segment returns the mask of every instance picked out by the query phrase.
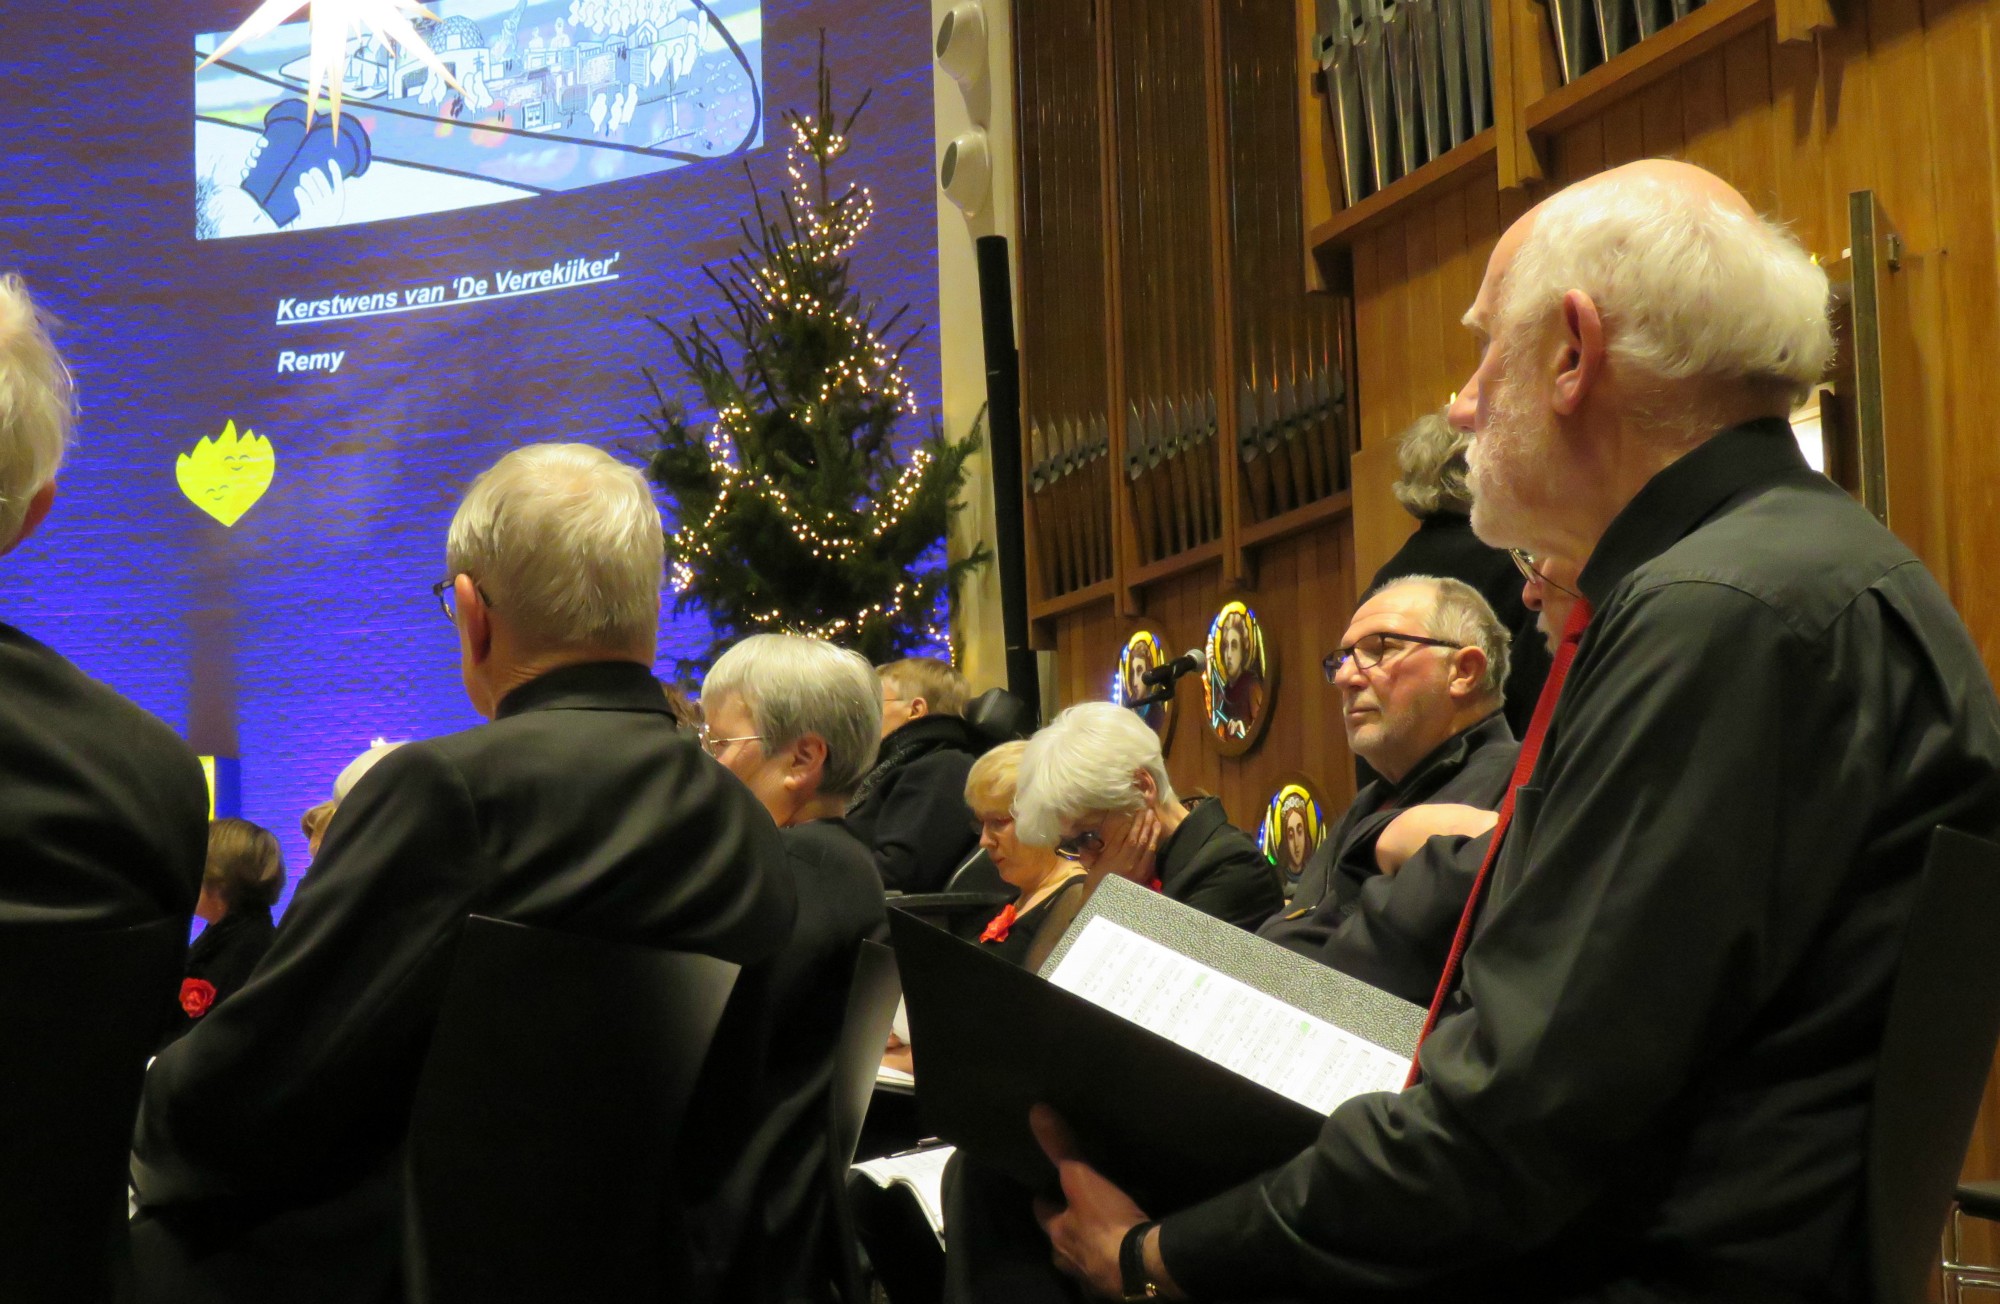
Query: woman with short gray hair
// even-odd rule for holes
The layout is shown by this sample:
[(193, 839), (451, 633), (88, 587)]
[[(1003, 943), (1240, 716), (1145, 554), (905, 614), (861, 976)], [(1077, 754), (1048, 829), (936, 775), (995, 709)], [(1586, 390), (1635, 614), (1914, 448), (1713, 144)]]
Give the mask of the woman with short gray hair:
[(718, 1063), (742, 1063), (729, 1055), (762, 1049), (764, 1071), (714, 1107), (730, 1117), (690, 1116), (691, 1132), (749, 1127), (754, 1133), (741, 1162), (722, 1170), (687, 1175), (702, 1202), (749, 1209), (745, 1223), (758, 1231), (721, 1257), (716, 1298), (735, 1300), (815, 1298), (815, 1254), (770, 1252), (770, 1247), (810, 1247), (826, 1224), (822, 1172), (829, 1084), (860, 942), (887, 931), (884, 896), (871, 854), (841, 818), (849, 792), (872, 763), (880, 732), (880, 692), (875, 672), (858, 654), (809, 637), (773, 634), (746, 637), (718, 659), (701, 687), (702, 746), (756, 794), (778, 824), (798, 902), (792, 938), (774, 959), (743, 970), (709, 1054)]
[[(796, 823), (795, 808), (803, 804), (822, 806), (836, 816), (874, 761), (880, 741), (881, 701), (876, 672), (860, 654), (796, 634), (753, 635), (734, 645), (714, 664), (702, 686), (703, 745), (751, 786), (781, 826)], [(754, 780), (750, 774), (775, 764), (781, 768)]]
[(1228, 824), (1219, 800), (1181, 801), (1168, 778), (1158, 737), (1133, 711), (1105, 701), (1071, 706), (1031, 738), (1021, 758), (1014, 807), (1017, 836), (1029, 845), (1054, 846), (1058, 854), (1082, 864), (1086, 872), (1086, 893), (1110, 873), (1129, 878), (1213, 916), (1253, 931), (1284, 904), (1280, 874), (1248, 835)]

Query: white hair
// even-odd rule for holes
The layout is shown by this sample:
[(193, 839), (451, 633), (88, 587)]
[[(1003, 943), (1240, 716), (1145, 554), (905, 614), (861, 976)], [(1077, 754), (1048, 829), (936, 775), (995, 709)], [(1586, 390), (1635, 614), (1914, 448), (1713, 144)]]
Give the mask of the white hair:
[(353, 759), (334, 780), (332, 800), (335, 804), (344, 802), (362, 778), (390, 753), (402, 747), (404, 743), (376, 739), (368, 750)]
[(880, 741), (882, 700), (876, 672), (862, 655), (818, 639), (788, 634), (751, 635), (733, 646), (714, 663), (702, 686), (703, 701), (712, 703), (733, 697), (745, 706), (767, 754), (787, 747), (808, 734), (820, 737), (828, 748), (818, 791), (835, 796), (849, 795), (873, 764)]
[(1133, 710), (1107, 702), (1086, 702), (1067, 708), (1029, 740), (1020, 760), (1013, 811), (1017, 836), (1029, 845), (1050, 846), (1060, 839), (1060, 824), (1092, 812), (1133, 812), (1146, 805), (1135, 780), (1141, 770), (1152, 776), (1160, 804), (1178, 801), (1167, 775), (1159, 737)]
[(651, 644), (657, 633), (665, 545), (659, 512), (642, 474), (593, 447), (580, 444), (541, 444), (513, 450), (474, 481), (457, 510), (446, 541), (450, 573), (470, 575), (495, 611), (529, 638), (550, 646), (625, 648)]
[(0, 547), (14, 542), (23, 525), (31, 499), (57, 477), (70, 436), (75, 412), (72, 380), (50, 337), (47, 319), (39, 312), (20, 276), (10, 273), (0, 277)]
[(1763, 218), (1746, 215), (1690, 187), (1642, 174), (1574, 185), (1545, 201), (1506, 275), (1493, 335), (1497, 339), (1547, 326), (1568, 290), (1588, 293), (1604, 320), (1607, 355), (1659, 381), (1708, 380), (1770, 383), (1788, 390), (1794, 407), (1822, 377), (1833, 356), (1826, 274), (1787, 232)]

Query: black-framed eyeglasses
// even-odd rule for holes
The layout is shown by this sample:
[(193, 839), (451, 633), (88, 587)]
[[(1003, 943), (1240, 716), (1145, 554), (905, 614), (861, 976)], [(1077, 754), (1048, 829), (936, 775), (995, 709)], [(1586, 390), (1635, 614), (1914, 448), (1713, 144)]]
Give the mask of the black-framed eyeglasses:
[(1508, 553), (1514, 564), (1525, 580), (1551, 588), (1572, 598), (1580, 599), (1581, 595), (1574, 590), (1551, 580), (1539, 566), (1536, 558), (1525, 550), (1515, 549), (1507, 549)]
[(1100, 852), (1105, 844), (1100, 829), (1087, 829), (1073, 835), (1061, 838), (1055, 845), (1055, 853), (1063, 859), (1077, 861), (1083, 856)]
[[(457, 622), (453, 595), (456, 576), (452, 576), (435, 582), (429, 589), (438, 603), (446, 619), (456, 627)], [(489, 610), (494, 605), (481, 588), (475, 584), (475, 590)]]
[(1464, 645), (1449, 640), (1392, 632), (1380, 632), (1364, 636), (1354, 644), (1337, 648), (1324, 657), (1321, 665), (1326, 682), (1333, 683), (1349, 658), (1353, 658), (1358, 667), (1365, 670), (1375, 668), (1398, 646), (1442, 647), (1456, 650)]

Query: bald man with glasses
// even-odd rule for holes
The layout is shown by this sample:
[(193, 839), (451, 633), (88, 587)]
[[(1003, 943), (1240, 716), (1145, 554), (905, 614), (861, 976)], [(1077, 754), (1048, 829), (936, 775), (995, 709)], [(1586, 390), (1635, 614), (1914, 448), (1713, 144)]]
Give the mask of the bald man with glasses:
[[(1340, 690), (1343, 726), (1350, 749), (1380, 776), (1362, 790), (1303, 870), (1286, 910), (1262, 925), (1260, 935), (1307, 956), (1325, 961), (1327, 945), (1360, 904), (1362, 889), (1385, 872), (1377, 857), (1377, 842), (1405, 811), (1443, 802), (1453, 812), (1434, 832), (1469, 837), (1485, 832), (1507, 783), (1519, 747), (1502, 711), (1511, 635), (1477, 591), (1456, 580), (1420, 576), (1395, 581), (1372, 594), (1356, 611), (1340, 643), (1322, 662), (1327, 679)], [(1413, 821), (1396, 827), (1415, 839), (1419, 827)], [(1391, 988), (1416, 982), (1413, 974)]]

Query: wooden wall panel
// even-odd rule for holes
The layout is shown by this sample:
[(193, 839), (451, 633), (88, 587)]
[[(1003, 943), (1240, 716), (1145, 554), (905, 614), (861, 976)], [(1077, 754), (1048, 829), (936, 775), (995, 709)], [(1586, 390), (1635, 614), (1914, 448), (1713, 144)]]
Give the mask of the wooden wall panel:
[(1301, 772), (1314, 781), (1336, 815), (1354, 795), (1353, 762), (1345, 743), (1335, 688), (1325, 683), (1318, 663), (1344, 632), (1354, 604), (1351, 551), (1344, 520), (1271, 543), (1258, 554), (1257, 583), (1248, 590), (1224, 590), (1218, 566), (1164, 579), (1146, 590), (1146, 612), (1134, 622), (1119, 618), (1109, 602), (1063, 616), (1058, 629), (1058, 697), (1062, 706), (1107, 697), (1117, 653), (1129, 631), (1141, 624), (1157, 629), (1175, 652), (1203, 645), (1209, 621), (1223, 602), (1241, 598), (1258, 614), (1278, 670), (1272, 720), (1259, 746), (1240, 758), (1223, 758), (1205, 733), (1201, 681), (1192, 675), (1180, 681), (1176, 706), (1179, 713), (1167, 755), (1170, 776), (1179, 790), (1220, 796), (1233, 823), (1254, 832), (1261, 805), (1281, 783)]

